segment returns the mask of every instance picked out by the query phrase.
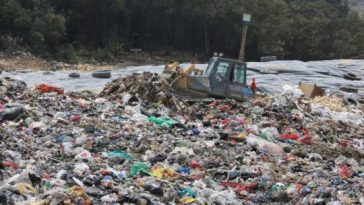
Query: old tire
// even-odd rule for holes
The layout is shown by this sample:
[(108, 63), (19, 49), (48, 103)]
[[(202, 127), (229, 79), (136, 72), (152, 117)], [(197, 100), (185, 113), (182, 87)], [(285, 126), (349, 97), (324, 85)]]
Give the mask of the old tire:
[(359, 96), (357, 99), (358, 102), (362, 104), (364, 104), (364, 96)]
[(71, 78), (80, 78), (80, 74), (78, 73), (70, 73), (69, 76)]
[(260, 58), (260, 62), (265, 62), (276, 61), (277, 59), (277, 57), (275, 56), (264, 56)]
[(45, 75), (54, 75), (54, 73), (50, 71), (46, 71), (42, 73)]
[(262, 70), (261, 69), (260, 74), (279, 74), (279, 72), (278, 71), (270, 70)]
[(111, 78), (111, 72), (108, 70), (104, 70), (106, 71), (97, 71), (93, 73), (92, 72), (92, 77), (97, 78), (102, 78), (104, 79)]
[(343, 103), (347, 105), (353, 105), (357, 107), (361, 105), (360, 104), (356, 99), (349, 97), (344, 97), (343, 99)]
[(350, 72), (347, 73), (343, 75), (344, 79), (351, 80), (361, 80), (361, 78), (355, 74)]
[(341, 87), (338, 89), (344, 92), (353, 93), (358, 93), (358, 89), (354, 87), (348, 86), (344, 86), (342, 87)]

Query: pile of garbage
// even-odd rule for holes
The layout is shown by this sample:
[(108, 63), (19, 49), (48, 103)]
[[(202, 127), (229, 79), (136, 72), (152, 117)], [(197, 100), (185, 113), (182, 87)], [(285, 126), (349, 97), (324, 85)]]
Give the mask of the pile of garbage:
[(106, 85), (103, 91), (98, 95), (101, 97), (111, 97), (109, 96), (123, 97), (123, 94), (126, 93), (137, 97), (143, 100), (152, 102), (163, 101), (167, 94), (169, 90), (169, 86), (167, 82), (161, 80), (159, 74), (146, 72), (142, 74), (135, 73), (130, 76), (127, 76), (116, 79)]
[(26, 83), (25, 83), (22, 81), (17, 80), (8, 78), (1, 78), (0, 81), (0, 99), (4, 102), (8, 102), (12, 101), (17, 98), (26, 91), (27, 87)]
[[(301, 98), (295, 88), (285, 89), (281, 95), (264, 97), (242, 102), (226, 99), (218, 99), (181, 104), (190, 112), (179, 112), (170, 105), (170, 97), (160, 98), (160, 93), (173, 96), (167, 85), (154, 74), (146, 73), (118, 79), (107, 85), (102, 93), (96, 96), (89, 92), (77, 92), (65, 93), (42, 88), (26, 89), (10, 102), (22, 105), (23, 113), (10, 112), (15, 118), (3, 120), (0, 127), (0, 204), (52, 205), (57, 204), (126, 204), (148, 205), (156, 204), (226, 204), (230, 205), (251, 204), (359, 204), (364, 202), (364, 125), (362, 108), (342, 104), (346, 111), (338, 112), (318, 103), (322, 100), (311, 101)], [(18, 91), (4, 90), (10, 94)]]
[(155, 73), (145, 72), (141, 74), (135, 73), (129, 76), (122, 77), (114, 80), (106, 85), (102, 92), (97, 96), (104, 97), (110, 100), (115, 99), (123, 99), (124, 104), (128, 102), (135, 101), (143, 104), (146, 103), (162, 103), (170, 108), (174, 109), (178, 111), (183, 111), (184, 106), (182, 102), (178, 100), (176, 96), (172, 92), (172, 88), (166, 80), (161, 79), (159, 75)]

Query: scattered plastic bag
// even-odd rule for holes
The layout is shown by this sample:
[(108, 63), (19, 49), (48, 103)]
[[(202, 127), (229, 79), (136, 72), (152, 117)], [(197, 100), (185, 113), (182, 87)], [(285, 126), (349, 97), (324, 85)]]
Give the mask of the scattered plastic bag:
[(0, 103), (0, 112), (2, 112), (5, 108), (5, 106), (3, 102), (1, 100)]
[(88, 196), (83, 188), (79, 186), (75, 186), (71, 187), (68, 191), (68, 192), (71, 196), (73, 195), (79, 197), (81, 197), (83, 199), (89, 204), (92, 202), (91, 198)]
[(35, 202), (31, 202), (27, 205), (48, 205), (49, 204), (49, 200), (42, 200), (40, 201)]
[(251, 135), (250, 135), (245, 139), (247, 139), (247, 143), (252, 146), (257, 146), (259, 149), (264, 151), (265, 150), (272, 154), (282, 154), (283, 152), (283, 148), (276, 144), (265, 140)]
[(163, 127), (169, 127), (177, 123), (177, 121), (171, 119), (165, 116), (165, 117), (158, 118), (156, 117), (149, 117), (148, 119), (149, 121), (155, 123), (153, 124), (159, 125)]
[(15, 186), (18, 192), (23, 195), (26, 194), (31, 194), (29, 193), (35, 194), (37, 193), (36, 189), (31, 185), (30, 184), (22, 183), (19, 183), (15, 184)]
[(338, 168), (338, 173), (341, 178), (346, 179), (351, 177), (352, 176), (352, 172), (349, 167), (345, 164), (340, 164)]
[(180, 199), (180, 202), (184, 204), (191, 204), (195, 202), (196, 200), (196, 199), (189, 197), (184, 197)]
[(296, 133), (289, 133), (281, 135), (280, 139), (285, 140), (297, 140), (298, 138), (298, 134)]
[(132, 160), (133, 158), (132, 156), (124, 152), (119, 150), (114, 150), (116, 151), (112, 151), (108, 153), (108, 157), (111, 158), (115, 158), (117, 157), (128, 160)]
[(86, 163), (82, 162), (78, 163), (76, 163), (74, 167), (74, 173), (78, 176), (83, 176), (89, 172), (89, 167)]
[(4, 106), (6, 107), (1, 110), (3, 111), (0, 111), (0, 123), (4, 121), (11, 121), (17, 119), (18, 115), (19, 116), (25, 111), (23, 105), (17, 104), (8, 104)]
[(141, 162), (136, 162), (138, 163), (135, 163), (131, 166), (130, 171), (130, 176), (134, 177), (140, 174), (144, 174), (149, 175), (149, 169), (145, 163)]
[(309, 132), (308, 129), (305, 128), (303, 129), (302, 138), (298, 139), (299, 142), (307, 145), (311, 145), (313, 142), (313, 138)]
[(1, 164), (1, 165), (5, 167), (9, 167), (16, 170), (17, 169), (18, 169), (22, 167), (18, 164), (14, 162), (5, 160), (6, 161), (2, 161)]
[(181, 198), (188, 196), (186, 197), (190, 197), (195, 198), (196, 196), (196, 194), (192, 189), (188, 188), (181, 188), (178, 192), (178, 193)]
[(158, 164), (154, 166), (153, 166), (150, 171), (150, 174), (158, 179), (171, 178), (176, 177), (176, 174), (174, 170), (168, 167), (164, 167), (163, 165)]
[(93, 160), (92, 154), (87, 150), (85, 150), (83, 151), (77, 155), (75, 156), (75, 160), (80, 160), (85, 161), (92, 162)]
[(57, 87), (51, 86), (46, 84), (42, 84), (37, 86), (37, 90), (41, 92), (42, 93), (47, 93), (54, 92), (59, 94), (62, 95), (64, 94), (64, 90)]
[(283, 89), (282, 95), (289, 97), (298, 98), (304, 95), (304, 93), (296, 86), (294, 87), (290, 85), (285, 85), (284, 84)]

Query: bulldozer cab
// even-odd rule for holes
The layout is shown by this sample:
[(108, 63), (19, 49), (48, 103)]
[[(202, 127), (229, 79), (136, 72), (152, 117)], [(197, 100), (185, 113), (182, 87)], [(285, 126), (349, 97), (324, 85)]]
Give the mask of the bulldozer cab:
[(197, 69), (194, 64), (189, 65), (188, 67), (184, 69), (176, 62), (175, 63), (166, 65), (161, 77), (169, 82), (177, 92), (177, 94), (184, 95), (189, 95), (200, 98), (209, 96), (230, 98), (238, 100), (244, 100), (245, 96), (243, 91), (246, 86), (247, 88), (247, 79), (246, 74), (247, 68), (246, 63), (232, 59), (217, 57), (212, 57), (210, 60), (206, 69)]
[(210, 59), (208, 66), (204, 72), (199, 74), (191, 73), (187, 78), (187, 89), (207, 93), (212, 96), (219, 97), (223, 97), (232, 98), (238, 100), (244, 100), (243, 88), (247, 85), (246, 74), (246, 63), (241, 62), (236, 60), (218, 57), (214, 57)]

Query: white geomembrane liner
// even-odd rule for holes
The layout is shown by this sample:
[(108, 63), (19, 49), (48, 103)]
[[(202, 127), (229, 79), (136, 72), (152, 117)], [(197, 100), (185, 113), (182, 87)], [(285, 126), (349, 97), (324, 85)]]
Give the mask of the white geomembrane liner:
[[(248, 62), (248, 83), (250, 83), (252, 78), (256, 78), (258, 88), (262, 91), (269, 94), (281, 93), (283, 85), (298, 85), (299, 82), (311, 83), (315, 83), (327, 90), (334, 92), (338, 91), (340, 86), (352, 86), (358, 88), (360, 94), (364, 94), (364, 64), (364, 60), (327, 60), (325, 61), (312, 61), (308, 62), (296, 61), (253, 62)], [(57, 71), (50, 74), (44, 74), (44, 71), (40, 71), (24, 73), (18, 72), (5, 72), (0, 75), (14, 78), (25, 81), (29, 87), (39, 84), (44, 83), (56, 86), (61, 87), (67, 91), (86, 90), (101, 91), (106, 83), (114, 79), (124, 75), (129, 75), (133, 73), (150, 72), (162, 73), (164, 66), (162, 65), (156, 66), (148, 65), (146, 66), (137, 66), (122, 68), (117, 68), (113, 70), (111, 79), (97, 79), (92, 77), (90, 72), (81, 72), (81, 78), (69, 78), (68, 75), (74, 71)], [(363, 78), (361, 81), (355, 81), (347, 80), (342, 77), (347, 72), (351, 72)], [(197, 67), (202, 68), (206, 67), (206, 64), (198, 64)], [(261, 74), (260, 71), (267, 73), (274, 72), (277, 74)], [(186, 63), (181, 66), (186, 66)]]

